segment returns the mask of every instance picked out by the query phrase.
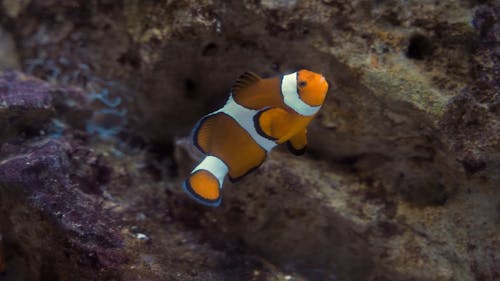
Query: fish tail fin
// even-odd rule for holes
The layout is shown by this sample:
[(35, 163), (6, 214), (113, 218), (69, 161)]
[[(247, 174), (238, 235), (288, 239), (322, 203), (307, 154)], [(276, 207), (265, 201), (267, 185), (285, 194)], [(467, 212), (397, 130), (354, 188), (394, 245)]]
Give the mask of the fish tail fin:
[(221, 201), (221, 192), (224, 179), (228, 172), (228, 166), (221, 160), (214, 156), (206, 156), (196, 168), (191, 173), (187, 179), (183, 182), (183, 189), (185, 193), (198, 202), (207, 206), (216, 207), (220, 205)]

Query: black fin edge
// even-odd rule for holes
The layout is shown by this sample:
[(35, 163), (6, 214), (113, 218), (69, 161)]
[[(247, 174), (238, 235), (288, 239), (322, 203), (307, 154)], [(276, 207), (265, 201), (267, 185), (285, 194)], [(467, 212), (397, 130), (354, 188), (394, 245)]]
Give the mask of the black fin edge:
[(263, 160), (263, 161), (256, 166), (252, 168), (242, 175), (236, 178), (231, 177), (229, 173), (228, 174), (228, 180), (229, 178), (230, 182), (235, 183), (239, 181), (249, 174), (258, 169), (264, 163), (267, 158), (267, 152), (265, 152), (265, 156)]
[(219, 206), (221, 202), (222, 196), (219, 196), (218, 199), (213, 200), (207, 199), (204, 198), (198, 195), (193, 189), (189, 182), (189, 177), (188, 179), (184, 181), (182, 186), (184, 191), (189, 197), (202, 204), (206, 206), (213, 207), (217, 207)]
[(278, 139), (268, 135), (263, 131), (259, 124), (260, 124), (259, 121), (261, 114), (271, 109), (273, 107), (262, 110), (253, 116), (254, 126), (258, 134), (267, 139), (274, 141), (278, 140)]
[(290, 152), (297, 156), (299, 156), (304, 155), (307, 147), (307, 145), (306, 144), (303, 148), (299, 149), (294, 148), (290, 141), (287, 141), (287, 147)]
[(195, 124), (195, 125), (191, 133), (191, 137), (193, 145), (201, 152), (205, 154), (207, 153), (202, 149), (197, 140), (197, 138), (198, 132), (203, 122), (204, 122), (208, 115), (207, 115), (203, 117)]
[(197, 149), (204, 154), (208, 154), (207, 153), (199, 144), (197, 140), (197, 138), (198, 132), (204, 122), (210, 117), (217, 115), (218, 113), (216, 114), (209, 114), (202, 117), (195, 125), (191, 133), (191, 136), (192, 142)]

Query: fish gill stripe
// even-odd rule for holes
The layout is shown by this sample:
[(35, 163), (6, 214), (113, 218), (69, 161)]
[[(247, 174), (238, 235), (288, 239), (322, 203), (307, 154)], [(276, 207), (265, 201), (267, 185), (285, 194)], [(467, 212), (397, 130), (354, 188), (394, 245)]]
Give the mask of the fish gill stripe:
[(219, 183), (219, 188), (222, 189), (224, 179), (228, 172), (228, 166), (219, 158), (218, 157), (209, 155), (210, 156), (206, 156), (192, 171), (191, 174), (192, 174), (199, 170), (205, 170), (214, 175), (217, 179)]
[(297, 87), (297, 81), (298, 71), (290, 74), (283, 76), (281, 82), (281, 93), (283, 97), (285, 104), (299, 114), (305, 116), (311, 116), (317, 113), (321, 106), (311, 106), (301, 100)]
[(256, 129), (254, 123), (254, 117), (259, 111), (247, 108), (237, 103), (233, 98), (231, 93), (225, 106), (211, 114), (225, 113), (236, 121), (251, 137), (257, 144), (267, 152), (276, 146), (276, 143), (272, 140), (266, 138), (259, 134)]

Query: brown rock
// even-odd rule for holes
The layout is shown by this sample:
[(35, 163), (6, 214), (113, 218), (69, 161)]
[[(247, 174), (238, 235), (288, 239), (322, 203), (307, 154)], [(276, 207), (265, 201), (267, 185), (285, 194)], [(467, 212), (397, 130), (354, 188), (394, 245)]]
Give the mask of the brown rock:
[[(112, 1), (84, 2), (58, 1), (35, 1), (15, 20), (4, 17), (5, 29), (14, 36), (20, 58), (41, 59), (47, 64), (32, 73), (56, 83), (61, 83), (82, 65), (90, 72), (71, 82), (84, 89), (89, 86), (86, 80), (122, 82), (130, 87), (120, 93), (126, 103), (130, 126), (122, 134), (154, 152), (154, 157), (143, 159), (120, 146), (124, 160), (116, 160), (106, 152), (112, 163), (108, 166), (121, 177), (104, 179), (116, 201), (105, 201), (119, 210), (114, 215), (139, 225), (139, 230), (129, 225), (122, 229), (133, 269), (123, 271), (122, 279), (194, 280), (283, 279), (282, 270), (301, 273), (309, 280), (495, 280), (499, 277), (498, 205), (500, 177), (498, 102), (498, 7), (487, 1), (437, 1), (231, 1), (126, 1), (119, 5)], [(186, 199), (179, 191), (181, 181), (196, 158), (179, 145), (173, 160), (175, 138), (186, 136), (197, 119), (222, 105), (233, 80), (248, 69), (266, 77), (300, 68), (306, 67), (325, 74), (333, 85), (326, 104), (309, 129), (309, 154), (304, 158), (293, 158), (280, 151), (273, 152), (263, 168), (235, 186), (227, 185), (221, 209), (208, 211)], [(75, 178), (94, 199), (107, 195), (94, 187), (102, 162), (95, 161), (96, 168), (81, 164), (82, 175)], [(235, 259), (231, 249), (253, 252), (279, 266), (278, 271), (258, 257), (256, 261), (243, 254)], [(97, 262), (107, 265), (114, 255), (98, 253)], [(137, 208), (149, 219), (142, 221), (135, 218)], [(103, 144), (85, 143), (86, 149), (96, 149)], [(71, 67), (56, 64), (70, 60)], [(20, 132), (13, 130), (7, 133), (15, 137)], [(166, 185), (169, 191), (165, 195), (160, 188)]]

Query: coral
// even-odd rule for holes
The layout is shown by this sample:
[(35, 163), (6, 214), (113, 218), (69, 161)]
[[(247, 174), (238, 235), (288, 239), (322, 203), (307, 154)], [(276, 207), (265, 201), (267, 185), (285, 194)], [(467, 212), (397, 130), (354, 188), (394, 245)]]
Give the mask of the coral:
[(105, 108), (94, 111), (92, 117), (87, 122), (86, 129), (90, 134), (97, 133), (98, 136), (104, 139), (115, 137), (124, 129), (127, 123), (127, 110), (118, 108), (122, 102), (122, 99), (117, 95), (113, 100), (109, 96), (109, 92), (108, 88), (102, 88), (100, 92), (92, 92), (87, 95), (88, 102), (91, 103), (97, 100), (107, 107)]
[[(119, 95), (124, 92), (124, 86), (119, 83), (105, 80), (92, 74), (89, 66), (83, 63), (75, 63), (64, 57), (60, 57), (56, 60), (42, 58), (30, 59), (26, 60), (26, 71), (30, 74), (35, 74), (61, 86), (70, 85), (79, 85), (88, 91), (85, 95), (86, 99), (86, 107), (90, 108), (97, 100), (106, 107), (102, 109), (95, 109), (86, 122), (86, 130), (91, 134), (97, 134), (100, 138), (107, 139), (116, 137), (125, 127), (127, 123), (127, 110), (118, 108), (122, 103), (122, 99)], [(112, 99), (110, 96), (110, 90), (117, 94)], [(63, 128), (60, 126), (55, 128), (56, 130)]]

